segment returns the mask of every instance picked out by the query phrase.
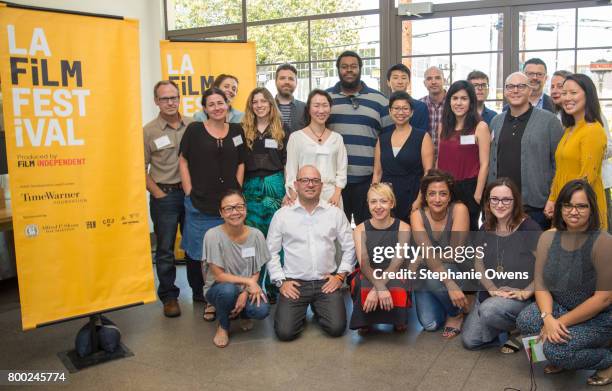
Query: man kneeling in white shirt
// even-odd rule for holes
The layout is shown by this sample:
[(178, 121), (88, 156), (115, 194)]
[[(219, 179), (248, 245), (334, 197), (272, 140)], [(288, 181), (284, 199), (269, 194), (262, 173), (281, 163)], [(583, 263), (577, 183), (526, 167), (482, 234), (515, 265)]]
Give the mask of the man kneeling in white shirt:
[[(307, 165), (300, 168), (295, 182), (298, 198), (293, 205), (283, 207), (276, 212), (269, 227), (267, 242), (272, 257), (267, 266), (271, 279), (281, 289), (275, 316), (275, 331), (278, 338), (283, 341), (294, 340), (303, 330), (308, 306), (310, 305), (322, 329), (331, 337), (340, 337), (346, 329), (346, 311), (343, 297), (340, 288), (347, 274), (352, 271), (355, 261), (355, 253), (351, 227), (343, 211), (320, 199), (322, 187), (320, 172), (313, 166)], [(335, 240), (340, 243), (342, 254), (341, 264), (337, 266), (335, 259)], [(280, 262), (280, 250), (284, 249), (284, 267)]]

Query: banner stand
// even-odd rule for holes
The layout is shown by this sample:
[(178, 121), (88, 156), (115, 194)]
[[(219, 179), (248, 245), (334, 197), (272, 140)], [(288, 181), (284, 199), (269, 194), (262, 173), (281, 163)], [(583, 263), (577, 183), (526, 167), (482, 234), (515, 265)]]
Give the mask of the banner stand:
[(70, 373), (75, 373), (84, 369), (118, 359), (134, 356), (134, 354), (122, 343), (119, 344), (114, 352), (110, 353), (100, 349), (96, 324), (97, 324), (101, 314), (96, 314), (89, 317), (90, 338), (91, 338), (92, 353), (84, 357), (79, 356), (75, 349), (68, 351), (58, 353), (58, 356)]

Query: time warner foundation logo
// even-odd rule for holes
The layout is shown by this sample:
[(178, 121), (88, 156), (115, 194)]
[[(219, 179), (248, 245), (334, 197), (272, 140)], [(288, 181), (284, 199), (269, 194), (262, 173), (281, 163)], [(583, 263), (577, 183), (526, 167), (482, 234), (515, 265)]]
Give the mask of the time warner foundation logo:
[(39, 232), (38, 226), (35, 224), (30, 224), (25, 227), (25, 236), (30, 238), (38, 236)]

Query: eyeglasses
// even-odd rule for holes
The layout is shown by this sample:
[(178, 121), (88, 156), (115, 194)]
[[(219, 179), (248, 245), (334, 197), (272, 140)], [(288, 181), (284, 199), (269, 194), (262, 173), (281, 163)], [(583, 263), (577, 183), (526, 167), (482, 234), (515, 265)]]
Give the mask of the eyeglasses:
[(530, 78), (534, 77), (541, 78), (545, 76), (547, 74), (540, 72), (525, 72), (526, 76)]
[(580, 214), (582, 214), (590, 209), (590, 206), (587, 204), (581, 204), (583, 203), (578, 204), (564, 203), (562, 205), (562, 211), (566, 213), (571, 213), (574, 209)]
[(171, 102), (174, 103), (178, 102), (180, 98), (179, 96), (172, 96), (168, 97), (158, 97), (158, 100), (163, 103), (167, 104)]
[(352, 95), (348, 96), (348, 97), (354, 110), (357, 110), (359, 107), (359, 101), (356, 96)]
[(221, 208), (222, 212), (226, 214), (227, 214), (231, 213), (235, 211), (241, 213), (245, 211), (247, 209), (246, 208), (245, 204), (241, 203), (242, 204), (230, 205), (226, 206)]
[(506, 91), (514, 91), (512, 90), (524, 91), (530, 86), (527, 84), (521, 83), (523, 84), (507, 84), (504, 86)]
[(308, 185), (311, 184), (315, 186), (320, 185), (322, 181), (321, 180), (320, 178), (308, 178), (304, 177), (302, 178), (298, 178), (297, 180), (300, 184), (304, 185)]
[(488, 84), (486, 83), (474, 83), (472, 84), (475, 89), (486, 89), (488, 88)]
[(344, 64), (346, 65), (341, 65), (340, 68), (341, 70), (346, 71), (350, 69), (351, 70), (355, 70), (359, 69), (359, 65), (354, 64), (350, 65), (348, 65)]
[(412, 109), (408, 106), (404, 106), (402, 107), (390, 107), (391, 111), (396, 112), (408, 112)]
[(511, 205), (513, 203), (514, 199), (512, 198), (503, 198), (491, 197), (489, 200), (490, 204), (493, 205), (497, 205), (501, 202), (502, 205), (507, 206)]

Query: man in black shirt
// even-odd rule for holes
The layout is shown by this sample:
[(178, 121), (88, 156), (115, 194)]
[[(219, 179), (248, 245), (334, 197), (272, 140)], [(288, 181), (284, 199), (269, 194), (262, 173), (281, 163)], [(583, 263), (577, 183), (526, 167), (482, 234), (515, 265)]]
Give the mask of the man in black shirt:
[(293, 94), (297, 86), (297, 70), (292, 64), (281, 64), (276, 71), (275, 81), (277, 90), (277, 94), (275, 98), (282, 118), (282, 122), (289, 128), (290, 133), (305, 128), (304, 115), (305, 103), (294, 98)]
[(504, 87), (504, 95), (508, 103), (509, 109), (494, 117), (491, 123), (492, 141), (490, 153), (490, 159), (489, 182), (501, 177), (509, 177), (521, 190), (525, 210), (543, 229), (547, 229), (551, 223), (543, 215), (543, 209), (548, 198), (552, 181), (555, 171), (555, 151), (564, 131), (561, 124), (554, 114), (532, 106), (529, 101), (531, 88), (527, 76), (521, 72), (516, 72), (507, 77)]

